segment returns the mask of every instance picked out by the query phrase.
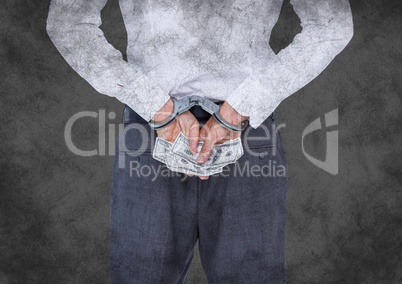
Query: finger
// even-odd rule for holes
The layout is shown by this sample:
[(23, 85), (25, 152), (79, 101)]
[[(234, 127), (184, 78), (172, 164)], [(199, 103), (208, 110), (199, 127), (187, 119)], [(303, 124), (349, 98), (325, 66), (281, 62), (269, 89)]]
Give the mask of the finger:
[(187, 174), (188, 176), (193, 177), (195, 175), (193, 174)]
[(202, 128), (199, 133), (200, 139), (205, 142), (204, 143), (197, 158), (197, 162), (199, 163), (203, 163), (204, 162), (208, 159), (214, 145), (213, 136), (215, 136), (211, 133), (211, 129), (210, 125), (214, 123), (211, 119), (207, 121), (207, 122)]
[(190, 149), (193, 154), (196, 154), (199, 142), (199, 124), (197, 120), (190, 128), (188, 137), (189, 139), (189, 143)]
[(213, 139), (205, 139), (204, 143), (197, 158), (197, 163), (203, 163), (206, 161), (207, 161), (211, 154), (211, 152), (214, 146), (215, 142)]
[(204, 141), (208, 136), (209, 132), (209, 120), (208, 122), (204, 124), (204, 125), (199, 132), (199, 134), (200, 140)]
[(210, 177), (208, 176), (200, 176), (198, 177), (202, 180), (206, 180)]
[(181, 114), (177, 117), (177, 121), (181, 132), (187, 137), (188, 137), (189, 133), (189, 127), (191, 124), (191, 120), (186, 116), (186, 112)]
[(199, 123), (197, 119), (195, 117), (190, 111), (185, 111), (187, 112), (182, 113), (178, 118), (181, 130), (185, 135), (185, 136), (189, 138), (189, 144), (190, 150), (192, 154), (196, 154), (197, 153), (197, 149), (199, 138)]

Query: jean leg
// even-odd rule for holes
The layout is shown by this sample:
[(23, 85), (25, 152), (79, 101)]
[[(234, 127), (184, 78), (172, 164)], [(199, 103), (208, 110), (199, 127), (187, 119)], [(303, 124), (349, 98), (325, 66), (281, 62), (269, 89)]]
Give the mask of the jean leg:
[[(287, 184), (285, 155), (280, 135), (278, 131), (274, 139), (260, 140), (248, 143), (249, 148), (244, 148), (244, 154), (235, 164), (229, 165), (224, 173), (215, 175), (202, 183), (200, 194), (199, 233), (199, 240), (201, 260), (208, 279), (209, 283), (286, 283), (285, 266), (285, 244), (286, 202)], [(266, 132), (262, 128), (248, 132), (251, 136), (263, 138)], [(264, 124), (267, 129), (271, 128), (276, 131), (276, 125), (270, 117)]]
[[(127, 140), (124, 151), (117, 144), (113, 175), (111, 199), (110, 270), (110, 283), (183, 283), (193, 255), (193, 250), (198, 236), (197, 221), (197, 187), (194, 179), (184, 178), (184, 175), (172, 172), (163, 164), (153, 158), (149, 147), (141, 154), (137, 156), (132, 156), (125, 152), (127, 149), (132, 150), (140, 144), (139, 135), (135, 130), (123, 137), (118, 138)], [(122, 164), (119, 159), (125, 159)], [(151, 141), (150, 135), (147, 141)]]

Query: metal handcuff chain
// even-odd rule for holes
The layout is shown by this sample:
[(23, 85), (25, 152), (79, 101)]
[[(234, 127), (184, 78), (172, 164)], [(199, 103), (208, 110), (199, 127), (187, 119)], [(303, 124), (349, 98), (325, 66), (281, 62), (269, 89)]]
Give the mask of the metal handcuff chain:
[(228, 122), (219, 114), (220, 106), (219, 106), (210, 100), (200, 96), (194, 95), (183, 98), (179, 100), (174, 97), (171, 98), (174, 104), (174, 108), (172, 113), (165, 120), (157, 122), (150, 120), (148, 123), (153, 130), (158, 130), (167, 126), (173, 122), (179, 115), (192, 108), (193, 106), (198, 105), (204, 110), (212, 115), (216, 120), (220, 124), (227, 129), (231, 131), (240, 132), (246, 128), (248, 124), (248, 120), (244, 121), (238, 125), (234, 125)]

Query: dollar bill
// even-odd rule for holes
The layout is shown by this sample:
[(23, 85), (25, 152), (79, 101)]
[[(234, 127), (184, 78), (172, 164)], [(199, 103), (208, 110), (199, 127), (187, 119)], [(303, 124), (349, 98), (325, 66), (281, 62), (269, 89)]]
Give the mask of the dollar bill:
[[(208, 160), (202, 164), (205, 166), (210, 166), (225, 165), (236, 162), (236, 160), (242, 156), (243, 154), (242, 144), (240, 138), (228, 141), (222, 144), (215, 145)], [(195, 164), (200, 151), (200, 143), (198, 146), (198, 150), (196, 154), (192, 154), (189, 148), (189, 139), (182, 133), (180, 133), (173, 144), (172, 152), (186, 159)]]
[(153, 158), (163, 163), (166, 163), (166, 160), (172, 155), (171, 152), (173, 145), (172, 143), (157, 136), (153, 153)]
[(174, 157), (175, 161), (175, 165), (180, 168), (190, 169), (191, 171), (197, 175), (201, 175), (206, 176), (221, 172), (223, 171), (223, 167), (219, 166), (206, 166), (202, 164), (200, 164), (194, 163), (182, 157), (175, 155)]
[(228, 164), (233, 163), (243, 155), (243, 149), (240, 138), (223, 143), (224, 144), (215, 145), (209, 158), (204, 164), (198, 164), (196, 160), (203, 145), (201, 140), (197, 148), (197, 154), (192, 154), (189, 148), (189, 139), (181, 132), (173, 144), (157, 136), (153, 154), (153, 158), (163, 163), (165, 163), (170, 170), (187, 174), (191, 174), (201, 176), (207, 176), (219, 173), (223, 171), (223, 167)]

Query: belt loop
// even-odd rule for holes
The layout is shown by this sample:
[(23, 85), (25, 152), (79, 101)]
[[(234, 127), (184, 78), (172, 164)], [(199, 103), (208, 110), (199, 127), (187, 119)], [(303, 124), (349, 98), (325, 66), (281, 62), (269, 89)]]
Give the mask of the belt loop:
[(123, 114), (122, 118), (123, 122), (122, 120), (124, 126), (125, 126), (128, 119), (128, 107), (126, 104), (123, 110)]

